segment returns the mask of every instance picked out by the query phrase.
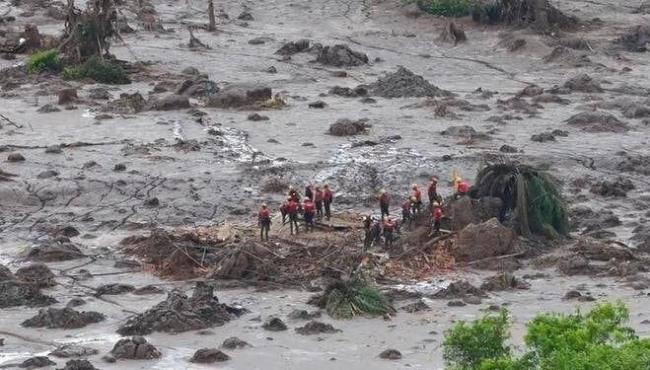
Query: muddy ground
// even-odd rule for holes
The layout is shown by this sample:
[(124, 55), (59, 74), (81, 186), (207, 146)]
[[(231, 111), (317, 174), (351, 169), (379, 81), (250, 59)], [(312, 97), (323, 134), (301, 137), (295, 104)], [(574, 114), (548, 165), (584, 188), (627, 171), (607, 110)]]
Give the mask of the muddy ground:
[[(648, 242), (650, 93), (648, 53), (624, 51), (615, 40), (631, 26), (650, 23), (650, 15), (637, 11), (642, 1), (565, 1), (555, 5), (589, 23), (557, 38), (503, 27), (477, 25), (469, 19), (460, 20), (469, 41), (455, 46), (437, 39), (446, 21), (406, 10), (399, 1), (232, 1), (216, 4), (230, 18), (218, 17), (218, 32), (192, 31), (209, 49), (188, 49), (188, 26), (205, 24), (204, 1), (154, 2), (161, 24), (139, 23), (127, 3), (121, 11), (136, 32), (122, 34), (125, 43), (115, 40), (110, 50), (120, 59), (145, 64), (148, 71), (128, 86), (103, 86), (44, 78), (13, 86), (4, 77), (0, 113), (12, 121), (0, 120), (0, 244), (0, 262), (14, 271), (28, 263), (23, 259), (28, 248), (49, 240), (56, 229), (73, 225), (81, 234), (71, 238), (90, 259), (49, 264), (59, 285), (42, 291), (58, 300), (61, 308), (74, 296), (89, 300), (81, 309), (106, 314), (106, 320), (75, 330), (23, 328), (17, 324), (35, 315), (39, 308), (3, 308), (0, 320), (0, 338), (5, 338), (0, 364), (16, 363), (35, 355), (47, 354), (62, 342), (78, 342), (100, 351), (88, 358), (99, 368), (203, 368), (187, 362), (197, 348), (216, 347), (227, 337), (238, 336), (253, 347), (227, 352), (233, 359), (225, 365), (234, 368), (303, 368), (307, 363), (318, 368), (363, 368), (370, 362), (375, 368), (443, 368), (440, 345), (443, 331), (455, 320), (476, 318), (487, 306), (506, 303), (513, 315), (515, 342), (520, 343), (523, 323), (540, 311), (568, 311), (585, 303), (563, 300), (566, 291), (583, 288), (599, 299), (621, 299), (632, 309), (631, 325), (643, 335), (649, 335), (648, 288), (635, 289), (618, 277), (566, 277), (550, 268), (525, 291), (492, 293), (479, 305), (448, 307), (446, 300), (427, 302), (433, 309), (417, 313), (400, 312), (390, 321), (363, 319), (342, 322), (321, 318), (343, 332), (314, 337), (295, 334), (297, 324), (288, 320), (289, 332), (266, 333), (256, 317), (285, 316), (295, 308), (303, 308), (310, 293), (294, 290), (218, 290), (217, 295), (224, 303), (238, 303), (252, 312), (200, 336), (197, 331), (174, 335), (155, 333), (146, 338), (162, 352), (162, 358), (148, 362), (122, 361), (113, 365), (100, 360), (118, 340), (117, 327), (133, 314), (161, 301), (165, 295), (124, 295), (93, 298), (94, 287), (111, 282), (191, 289), (191, 283), (162, 281), (145, 272), (112, 267), (121, 257), (116, 247), (123, 237), (147, 232), (152, 226), (167, 227), (229, 223), (252, 224), (258, 203), (278, 204), (282, 194), (267, 192), (269, 182), (302, 187), (308, 181), (327, 182), (336, 190), (336, 210), (367, 211), (373, 194), (381, 188), (405, 194), (410, 183), (425, 184), (432, 173), (447, 180), (454, 169), (470, 180), (484, 161), (507, 158), (547, 167), (563, 184), (563, 191), (574, 211), (574, 238), (584, 234), (620, 241), (634, 248)], [(188, 109), (131, 113), (102, 112), (107, 101), (91, 97), (92, 89), (105, 88), (113, 101), (122, 93), (138, 92), (146, 98), (165, 95), (166, 81), (182, 81), (182, 71), (193, 66), (223, 89), (236, 83), (270, 87), (287, 101), (287, 107), (256, 111), (269, 120), (249, 120), (252, 110), (211, 108), (192, 98), (189, 103), (207, 114), (199, 118)], [(353, 88), (371, 83), (403, 66), (439, 88), (455, 94), (455, 98), (423, 98), (345, 97), (329, 93), (334, 86)], [(352, 67), (323, 65), (312, 52), (296, 53), (288, 59), (276, 53), (286, 42), (306, 39), (325, 45), (344, 44), (368, 56), (368, 64)], [(26, 1), (17, 6), (0, 3), (0, 15), (9, 9), (17, 21), (0, 25), (8, 31), (34, 22), (42, 33), (57, 34), (63, 26), (46, 7)], [(372, 125), (366, 133), (350, 137), (328, 135), (329, 126), (340, 119), (365, 120)], [(467, 279), (478, 285), (490, 273), (467, 268), (433, 272), (428, 281)], [(58, 106), (57, 92), (64, 87), (78, 88), (79, 101)], [(386, 347), (401, 350), (404, 359), (392, 363), (377, 358)], [(96, 276), (81, 282), (66, 276), (83, 268)], [(14, 60), (0, 60), (2, 69), (23, 63), (25, 54)], [(594, 110), (600, 112), (583, 121), (572, 116)], [(38, 110), (50, 103), (58, 112), (43, 113)], [(20, 153), (25, 161), (9, 161), (10, 154)], [(322, 110), (308, 106), (315, 101), (326, 102)], [(237, 19), (243, 11), (251, 12), (252, 20)], [(451, 195), (452, 189), (443, 181), (442, 194)], [(477, 132), (452, 129), (466, 124)], [(573, 79), (585, 73), (593, 80)], [(630, 179), (632, 187), (617, 179)]]

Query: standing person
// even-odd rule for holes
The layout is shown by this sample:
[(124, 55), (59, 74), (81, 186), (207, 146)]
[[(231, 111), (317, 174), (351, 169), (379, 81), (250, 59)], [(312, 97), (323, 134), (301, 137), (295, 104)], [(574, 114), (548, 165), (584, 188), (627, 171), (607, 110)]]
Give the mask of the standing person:
[(314, 200), (316, 209), (316, 214), (319, 219), (323, 217), (323, 192), (318, 185), (315, 188)]
[(260, 227), (260, 235), (261, 241), (268, 240), (268, 234), (270, 230), (271, 222), (270, 212), (266, 204), (262, 204), (260, 211), (258, 213), (258, 223)]
[(439, 201), (439, 199), (437, 191), (437, 186), (438, 180), (434, 176), (429, 184), (428, 189), (429, 208), (433, 210), (433, 203)]
[(287, 198), (281, 205), (280, 207), (280, 211), (282, 216), (282, 222), (283, 226), (286, 222), (286, 219), (288, 215), (288, 203), (291, 198)]
[(389, 215), (390, 197), (388, 193), (387, 193), (385, 189), (381, 189), (380, 193), (378, 197), (381, 215), (382, 221), (384, 218), (384, 216), (388, 217)]
[(288, 195), (292, 200), (293, 198), (294, 202), (299, 203), (300, 201), (300, 196), (293, 186), (290, 186), (289, 189)]
[(414, 197), (413, 207), (412, 209), (414, 214), (417, 213), (415, 212), (420, 213), (422, 205), (422, 193), (417, 184), (413, 184), (412, 187), (412, 197)]
[(330, 220), (331, 216), (331, 205), (333, 201), (333, 194), (328, 184), (325, 184), (324, 187), (323, 196), (323, 200), (325, 211), (325, 216), (328, 221)]
[(315, 210), (315, 206), (311, 198), (307, 197), (305, 197), (303, 205), (303, 211), (305, 223), (305, 230), (308, 231), (313, 231), (314, 223)]
[(402, 205), (402, 224), (406, 225), (407, 227), (410, 226), (411, 222), (411, 216), (412, 202), (411, 198), (408, 198)]
[(468, 182), (464, 181), (460, 181), (457, 186), (457, 191), (455, 195), (455, 199), (459, 199), (459, 198), (468, 194), (469, 190), (470, 187)]
[(381, 240), (381, 228), (382, 228), (380, 223), (379, 220), (373, 218), (372, 220), (371, 231), (371, 247), (373, 243), (374, 244), (380, 244)]
[(371, 214), (366, 216), (364, 216), (363, 221), (363, 226), (365, 234), (364, 241), (364, 250), (366, 250), (370, 248), (372, 244), (372, 240), (371, 227), (373, 222)]
[(393, 233), (395, 229), (395, 222), (389, 217), (388, 217), (384, 220), (383, 224), (383, 228), (385, 241), (385, 246), (392, 246), (393, 244)]
[(312, 189), (312, 185), (311, 184), (307, 184), (305, 188), (305, 197), (310, 199), (310, 200), (314, 201), (314, 193)]
[(292, 236), (294, 233), (294, 226), (295, 228), (295, 234), (298, 234), (298, 203), (293, 200), (295, 199), (289, 199), (287, 205), (287, 211), (289, 218), (290, 228), (290, 232)]
[(433, 227), (434, 235), (436, 235), (440, 233), (440, 228), (441, 220), (443, 215), (441, 203), (435, 202), (433, 204), (432, 216), (433, 222)]

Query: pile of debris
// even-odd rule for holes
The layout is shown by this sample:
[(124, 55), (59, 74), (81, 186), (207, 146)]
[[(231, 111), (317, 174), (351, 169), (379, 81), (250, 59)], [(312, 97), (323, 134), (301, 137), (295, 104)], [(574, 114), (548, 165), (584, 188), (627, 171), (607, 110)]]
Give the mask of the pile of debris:
[(455, 95), (449, 91), (438, 88), (430, 83), (422, 77), (405, 68), (400, 66), (397, 71), (380, 78), (375, 82), (364, 87), (371, 95), (387, 98), (426, 97), (452, 97)]

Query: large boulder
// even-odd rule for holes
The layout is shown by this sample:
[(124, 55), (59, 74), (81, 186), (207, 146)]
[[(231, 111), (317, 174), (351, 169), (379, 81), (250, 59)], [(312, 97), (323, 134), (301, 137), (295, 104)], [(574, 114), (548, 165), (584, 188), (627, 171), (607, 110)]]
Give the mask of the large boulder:
[(68, 241), (59, 242), (53, 241), (54, 242), (33, 247), (29, 251), (27, 257), (28, 260), (42, 262), (55, 262), (72, 260), (84, 257), (84, 255), (77, 246)]
[(135, 336), (131, 338), (122, 339), (117, 342), (111, 352), (111, 355), (116, 359), (146, 360), (160, 358), (162, 354), (156, 347), (147, 342), (145, 338), (140, 336)]
[(205, 283), (197, 283), (192, 297), (188, 297), (177, 289), (169, 293), (167, 299), (146, 311), (130, 318), (118, 329), (118, 333), (125, 335), (144, 335), (156, 332), (178, 333), (187, 331), (204, 329), (214, 326), (219, 326), (244, 313), (244, 310), (219, 303), (218, 298), (213, 295), (213, 288)]
[(17, 270), (15, 275), (17, 280), (28, 283), (33, 284), (40, 288), (56, 286), (55, 276), (49, 268), (45, 265), (41, 263), (35, 263), (21, 268)]
[(366, 132), (371, 126), (366, 119), (362, 119), (354, 121), (349, 119), (339, 119), (329, 127), (329, 134), (335, 136), (353, 136), (362, 133)]
[(272, 98), (272, 92), (271, 88), (261, 86), (243, 85), (230, 85), (209, 98), (207, 102), (207, 107), (222, 108), (226, 109), (233, 108), (254, 107)]
[(150, 110), (164, 111), (185, 109), (190, 108), (190, 104), (189, 100), (187, 96), (175, 94), (173, 94), (160, 98), (152, 98), (147, 104), (147, 109)]
[(11, 280), (7, 280), (5, 281), (0, 281), (0, 308), (3, 308), (19, 306), (27, 306), (31, 307), (38, 306), (40, 307), (49, 305), (57, 302), (54, 298), (44, 295), (40, 292), (38, 287), (32, 284)]
[(71, 308), (55, 309), (57, 308), (40, 309), (36, 316), (35, 316), (22, 322), (21, 325), (25, 327), (43, 327), (53, 329), (57, 328), (64, 329), (75, 329), (82, 328), (90, 324), (97, 323), (105, 320), (105, 316), (101, 313), (89, 311), (90, 312), (80, 312)]
[(518, 245), (518, 236), (513, 230), (502, 225), (496, 218), (493, 218), (481, 224), (470, 224), (458, 233), (454, 244), (453, 251), (454, 256), (457, 261), (468, 262), (475, 261), (491, 257), (496, 257), (513, 253)]

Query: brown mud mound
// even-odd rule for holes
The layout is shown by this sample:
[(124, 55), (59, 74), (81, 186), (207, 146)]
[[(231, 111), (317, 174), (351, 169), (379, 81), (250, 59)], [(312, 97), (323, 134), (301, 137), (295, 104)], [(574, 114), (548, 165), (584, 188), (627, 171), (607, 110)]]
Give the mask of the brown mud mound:
[(250, 346), (250, 344), (242, 340), (237, 337), (230, 337), (226, 339), (225, 339), (221, 346), (223, 348), (232, 350), (245, 348)]
[(135, 337), (119, 340), (111, 351), (111, 355), (116, 359), (139, 360), (147, 360), (159, 358), (162, 356), (161, 352), (155, 347), (149, 343), (147, 341), (144, 337), (138, 336), (133, 336)]
[(599, 83), (588, 75), (586, 74), (581, 74), (571, 78), (564, 83), (564, 87), (572, 91), (588, 93), (598, 93), (603, 92), (603, 90)]
[(454, 97), (453, 93), (439, 88), (431, 84), (421, 76), (415, 74), (411, 71), (401, 66), (399, 66), (397, 71), (386, 75), (380, 78), (375, 82), (367, 86), (363, 86), (371, 95), (387, 98), (426, 97)]
[(637, 260), (637, 259), (632, 250), (616, 243), (611, 243), (603, 242), (588, 238), (580, 238), (573, 249), (573, 251), (592, 260), (599, 261), (609, 261), (613, 259), (621, 261), (626, 261)]
[(475, 287), (468, 282), (463, 280), (450, 283), (447, 287), (433, 294), (430, 298), (443, 299), (457, 299), (464, 298), (470, 296), (482, 298), (487, 296), (484, 291), (480, 289)]
[(49, 354), (53, 356), (61, 358), (84, 357), (87, 357), (95, 355), (99, 353), (99, 351), (93, 348), (86, 347), (78, 345), (73, 343), (65, 344), (58, 347)]
[(210, 80), (204, 76), (197, 76), (196, 78), (183, 81), (177, 90), (176, 94), (189, 97), (198, 98), (206, 98), (214, 95), (219, 92), (219, 88), (216, 82)]
[(16, 271), (15, 276), (17, 280), (35, 285), (40, 288), (56, 286), (55, 276), (52, 272), (47, 266), (43, 264), (37, 263), (21, 268)]
[(0, 308), (14, 307), (17, 306), (40, 307), (49, 305), (57, 302), (55, 299), (42, 294), (38, 288), (32, 284), (9, 280), (4, 281), (0, 281)]
[(582, 131), (594, 133), (600, 133), (604, 132), (619, 133), (625, 132), (629, 130), (628, 124), (619, 120), (618, 118), (608, 113), (597, 111), (591, 111), (587, 112), (581, 112), (569, 118), (566, 122), (568, 124), (580, 128)]
[(62, 370), (99, 370), (93, 366), (88, 360), (80, 359), (82, 360), (71, 360), (67, 362), (65, 366)]
[(223, 362), (227, 361), (231, 359), (228, 355), (221, 351), (217, 349), (211, 348), (204, 348), (196, 351), (192, 357), (189, 361), (193, 363), (197, 363), (206, 364), (218, 362)]
[(300, 39), (302, 40), (293, 41), (285, 43), (282, 47), (274, 53), (278, 55), (289, 56), (299, 53), (308, 51), (310, 48), (310, 40), (306, 39)]
[(47, 244), (36, 246), (30, 249), (27, 256), (27, 260), (42, 262), (53, 262), (73, 260), (85, 257), (85, 256), (77, 246), (70, 242), (65, 240), (60, 241), (53, 241)]
[(309, 312), (306, 310), (293, 310), (288, 316), (289, 319), (294, 320), (311, 320), (315, 318), (320, 318), (321, 316), (321, 312), (319, 311)]
[(458, 233), (453, 249), (453, 253), (457, 261), (468, 262), (475, 261), (492, 257), (496, 257), (514, 253), (518, 247), (518, 236), (513, 230), (502, 225), (496, 218), (493, 218), (481, 224), (470, 224)]
[(217, 108), (230, 109), (235, 108), (239, 109), (244, 108), (259, 108), (261, 104), (272, 98), (272, 89), (267, 87), (242, 84), (228, 86), (209, 98), (207, 102), (207, 106)]
[(530, 288), (530, 284), (528, 282), (524, 281), (510, 273), (506, 273), (500, 274), (495, 275), (488, 278), (483, 282), (480, 288), (485, 291), (499, 291), (520, 289), (525, 290)]
[(279, 318), (275, 317), (271, 317), (261, 326), (266, 330), (275, 332), (282, 331), (286, 331), (288, 328), (286, 324)]
[(44, 356), (37, 356), (25, 360), (17, 367), (21, 368), (32, 369), (54, 366), (57, 364), (55, 362), (51, 361), (48, 357)]
[(141, 94), (136, 92), (132, 94), (122, 93), (118, 99), (111, 101), (105, 105), (101, 111), (114, 113), (119, 114), (134, 114), (144, 111), (147, 104), (146, 100), (143, 98)]
[(590, 192), (604, 197), (626, 197), (628, 192), (629, 191), (635, 189), (635, 186), (629, 178), (624, 178), (620, 177), (615, 180), (611, 181), (606, 180), (593, 184), (590, 189)]
[(329, 134), (335, 136), (352, 136), (366, 132), (371, 126), (371, 125), (367, 123), (369, 121), (366, 119), (362, 119), (355, 121), (348, 119), (339, 119), (329, 127)]
[(626, 50), (632, 52), (647, 52), (650, 44), (650, 25), (639, 25), (631, 28), (626, 31), (621, 37), (614, 41), (614, 44), (621, 47)]
[(43, 327), (51, 329), (59, 328), (64, 329), (76, 329), (85, 327), (85, 326), (105, 320), (105, 316), (101, 313), (89, 311), (87, 312), (82, 312), (76, 311), (70, 308), (56, 309), (57, 308), (40, 309), (36, 316), (35, 316), (22, 322), (21, 325), (25, 327)]
[(178, 110), (190, 108), (190, 103), (188, 97), (183, 95), (172, 94), (167, 96), (158, 98), (151, 98), (147, 103), (146, 110), (162, 111)]
[(350, 67), (368, 64), (369, 60), (366, 54), (352, 50), (346, 45), (337, 44), (333, 46), (326, 46), (321, 49), (317, 57), (316, 61), (322, 64), (338, 67)]
[(146, 311), (130, 318), (118, 329), (118, 333), (124, 335), (144, 335), (156, 332), (178, 333), (193, 330), (205, 329), (210, 327), (223, 325), (227, 322), (243, 314), (244, 310), (219, 303), (218, 299), (213, 294), (213, 287), (199, 281), (195, 287), (192, 297), (188, 297), (179, 291), (175, 290), (169, 293), (167, 299)]
[(311, 321), (306, 324), (302, 327), (296, 328), (295, 330), (298, 334), (305, 335), (328, 334), (336, 333), (342, 331), (338, 329), (335, 329), (332, 325), (324, 323), (317, 321)]

